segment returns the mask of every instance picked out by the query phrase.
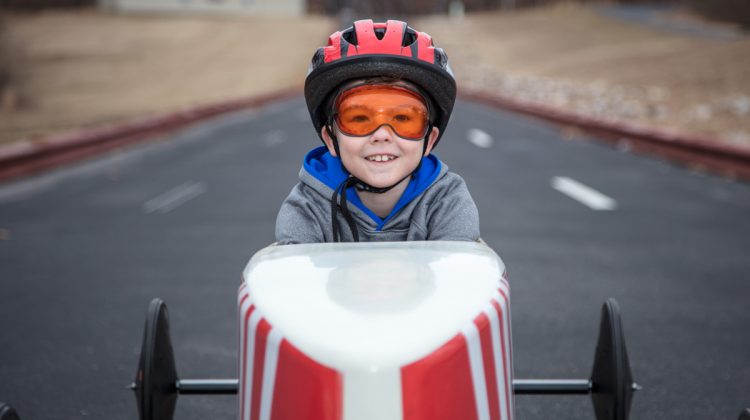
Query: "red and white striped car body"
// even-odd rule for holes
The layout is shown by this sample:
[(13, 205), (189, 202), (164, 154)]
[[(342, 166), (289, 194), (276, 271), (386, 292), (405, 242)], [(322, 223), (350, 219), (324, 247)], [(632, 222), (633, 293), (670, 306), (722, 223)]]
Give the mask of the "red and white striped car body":
[(239, 420), (386, 420), (435, 420), (444, 419), (513, 420), (513, 403), (509, 289), (504, 264), (490, 248), (480, 243), (458, 242), (402, 242), (398, 243), (362, 243), (271, 246), (254, 255), (244, 272), (244, 281), (239, 290), (240, 359), (239, 374)]

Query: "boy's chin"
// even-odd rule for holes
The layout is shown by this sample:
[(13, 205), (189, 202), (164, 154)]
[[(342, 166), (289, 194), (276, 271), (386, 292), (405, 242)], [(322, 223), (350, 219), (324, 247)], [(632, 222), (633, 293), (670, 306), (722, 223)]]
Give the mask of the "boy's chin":
[(397, 177), (390, 177), (386, 178), (380, 177), (374, 178), (376, 177), (357, 177), (362, 181), (375, 188), (384, 188), (389, 187), (399, 182), (403, 177), (395, 178)]

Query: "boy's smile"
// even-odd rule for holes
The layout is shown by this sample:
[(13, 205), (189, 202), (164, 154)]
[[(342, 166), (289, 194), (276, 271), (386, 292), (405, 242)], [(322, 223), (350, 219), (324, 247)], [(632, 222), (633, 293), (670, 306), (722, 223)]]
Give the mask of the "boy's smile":
[(383, 163), (396, 159), (396, 156), (388, 154), (380, 154), (376, 155), (372, 155), (365, 158), (369, 161), (374, 162), (383, 162)]
[[(384, 188), (399, 182), (413, 172), (418, 165), (423, 155), (423, 140), (419, 141), (403, 139), (396, 135), (389, 126), (383, 125), (370, 135), (359, 137), (350, 136), (343, 133), (334, 125), (335, 134), (338, 140), (338, 146), (342, 163), (353, 176), (370, 185), (377, 188)], [(424, 154), (428, 154), (440, 131), (434, 127), (428, 138), (429, 144)], [(331, 139), (325, 129), (322, 133), (330, 154), (337, 155)]]

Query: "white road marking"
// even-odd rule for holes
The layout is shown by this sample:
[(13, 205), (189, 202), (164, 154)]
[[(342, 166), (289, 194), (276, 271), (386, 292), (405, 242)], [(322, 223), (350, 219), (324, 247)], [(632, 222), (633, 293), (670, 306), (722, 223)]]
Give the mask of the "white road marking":
[(204, 193), (207, 189), (203, 182), (186, 182), (148, 201), (143, 204), (143, 212), (150, 213), (157, 211), (161, 213), (167, 213), (194, 198)]
[(467, 131), (467, 138), (469, 142), (480, 148), (490, 148), (493, 144), (493, 139), (491, 135), (484, 131), (476, 128), (472, 128)]
[(273, 147), (278, 145), (282, 143), (286, 140), (286, 134), (281, 130), (274, 130), (264, 134), (261, 138), (261, 141), (265, 147)]
[(594, 210), (616, 210), (617, 204), (615, 200), (579, 182), (567, 177), (553, 177), (551, 183), (552, 187), (558, 191), (578, 201)]

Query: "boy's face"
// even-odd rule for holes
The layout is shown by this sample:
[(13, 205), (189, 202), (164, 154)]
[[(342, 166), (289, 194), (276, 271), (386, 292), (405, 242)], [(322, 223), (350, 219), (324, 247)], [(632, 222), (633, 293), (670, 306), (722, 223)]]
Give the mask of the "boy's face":
[[(336, 136), (338, 140), (341, 162), (355, 177), (376, 188), (383, 188), (395, 184), (414, 171), (422, 157), (429, 154), (439, 133), (439, 128), (433, 127), (428, 139), (428, 146), (423, 155), (423, 140), (419, 141), (403, 139), (396, 135), (390, 127), (383, 125), (369, 136), (359, 137), (348, 136), (336, 128)], [(337, 157), (332, 140), (324, 128), (322, 134), (329, 152)], [(388, 160), (375, 160), (384, 157)]]
[[(417, 167), (421, 158), (430, 152), (439, 134), (439, 128), (434, 128), (427, 134), (427, 107), (419, 96), (400, 87), (365, 85), (344, 92), (335, 104), (336, 117), (333, 124), (343, 164), (353, 175), (371, 186), (381, 188), (393, 185), (407, 176)], [(332, 140), (324, 126), (321, 134), (330, 153), (337, 156)], [(424, 141), (428, 142), (425, 150)]]

